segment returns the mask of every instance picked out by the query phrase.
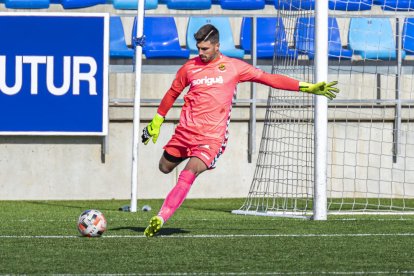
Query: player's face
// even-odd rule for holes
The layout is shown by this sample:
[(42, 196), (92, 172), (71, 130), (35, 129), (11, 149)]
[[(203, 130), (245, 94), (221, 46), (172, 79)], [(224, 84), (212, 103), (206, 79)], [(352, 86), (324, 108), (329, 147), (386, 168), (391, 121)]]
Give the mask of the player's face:
[(219, 52), (219, 43), (213, 44), (209, 41), (204, 41), (197, 43), (198, 53), (200, 58), (203, 62), (207, 63), (213, 60), (218, 56)]

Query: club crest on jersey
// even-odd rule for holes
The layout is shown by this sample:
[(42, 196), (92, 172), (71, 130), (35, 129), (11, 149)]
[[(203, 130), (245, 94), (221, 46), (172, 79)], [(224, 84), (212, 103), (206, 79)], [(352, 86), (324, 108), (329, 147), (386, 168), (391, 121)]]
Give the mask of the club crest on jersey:
[(222, 64), (219, 64), (218, 69), (223, 72), (226, 70), (225, 64), (224, 63), (220, 63)]
[(192, 80), (191, 84), (194, 86), (202, 84), (206, 84), (208, 86), (215, 84), (223, 84), (224, 82), (223, 78), (222, 76), (209, 78), (206, 75), (204, 78)]

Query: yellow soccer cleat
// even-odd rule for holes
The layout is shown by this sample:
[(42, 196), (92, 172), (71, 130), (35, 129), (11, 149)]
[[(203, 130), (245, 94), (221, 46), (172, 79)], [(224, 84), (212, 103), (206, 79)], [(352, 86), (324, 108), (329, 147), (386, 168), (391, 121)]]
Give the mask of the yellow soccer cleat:
[(157, 233), (158, 233), (163, 225), (164, 222), (162, 217), (158, 216), (155, 216), (150, 219), (150, 222), (147, 228), (145, 229), (144, 234), (147, 237), (152, 237)]

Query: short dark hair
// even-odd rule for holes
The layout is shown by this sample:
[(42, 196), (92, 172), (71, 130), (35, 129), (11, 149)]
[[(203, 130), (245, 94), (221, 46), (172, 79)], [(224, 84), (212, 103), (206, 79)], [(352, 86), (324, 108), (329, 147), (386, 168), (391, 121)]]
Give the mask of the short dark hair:
[(219, 42), (219, 33), (218, 29), (214, 26), (210, 24), (207, 24), (203, 26), (194, 34), (194, 37), (198, 44), (199, 43), (205, 41), (209, 41), (213, 44), (215, 44)]

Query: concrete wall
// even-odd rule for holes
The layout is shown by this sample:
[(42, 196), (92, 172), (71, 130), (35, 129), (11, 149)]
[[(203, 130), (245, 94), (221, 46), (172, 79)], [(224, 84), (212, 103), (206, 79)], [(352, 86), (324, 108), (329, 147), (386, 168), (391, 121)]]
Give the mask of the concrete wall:
[[(102, 161), (100, 140), (97, 138), (53, 137), (0, 137), (0, 199), (112, 199), (126, 199), (130, 197), (131, 181), (132, 122), (121, 123), (115, 122), (110, 124), (109, 147), (109, 153)], [(228, 148), (219, 160), (216, 169), (202, 174), (197, 180), (189, 196), (201, 198), (206, 197), (243, 197), (247, 195), (255, 166), (247, 162), (247, 124), (234, 122), (230, 127), (231, 136)], [(177, 176), (182, 166), (168, 175), (163, 174), (158, 171), (158, 162), (163, 152), (162, 147), (168, 140), (173, 131), (174, 123), (167, 123), (163, 125), (161, 137), (155, 145), (151, 143), (146, 146), (140, 146), (138, 180), (138, 198), (163, 198), (169, 190), (176, 182)]]

